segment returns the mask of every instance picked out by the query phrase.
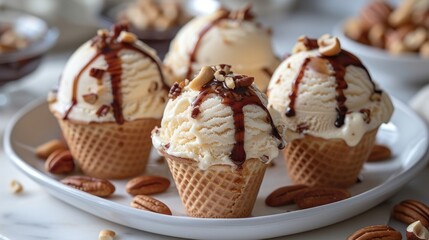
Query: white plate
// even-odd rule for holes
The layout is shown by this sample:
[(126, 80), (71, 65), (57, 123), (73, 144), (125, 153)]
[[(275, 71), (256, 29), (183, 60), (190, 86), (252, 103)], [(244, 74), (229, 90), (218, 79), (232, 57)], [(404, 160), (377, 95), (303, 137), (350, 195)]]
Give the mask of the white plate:
[[(252, 217), (240, 219), (202, 219), (186, 217), (174, 184), (164, 193), (154, 196), (167, 204), (173, 210), (173, 217), (135, 209), (129, 207), (130, 197), (124, 190), (125, 181), (113, 181), (117, 189), (114, 195), (108, 199), (99, 198), (65, 186), (58, 181), (58, 177), (46, 173), (43, 169), (43, 162), (35, 157), (34, 151), (35, 147), (49, 140), (60, 137), (60, 132), (56, 121), (49, 112), (46, 103), (38, 103), (27, 107), (17, 114), (5, 133), (5, 149), (15, 165), (54, 196), (80, 209), (100, 217), (123, 225), (142, 230), (170, 236), (205, 239), (211, 238), (224, 239), (247, 239), (275, 237), (297, 233), (321, 227), (338, 222), (358, 214), (378, 204), (388, 198), (422, 169), (427, 164), (428, 133), (425, 123), (403, 103), (395, 100), (396, 109), (391, 123), (382, 126), (378, 135), (378, 141), (390, 146), (395, 156), (388, 161), (365, 164), (361, 176), (362, 182), (355, 185), (349, 189), (354, 196), (346, 200), (327, 205), (304, 210), (288, 211), (294, 210), (292, 206), (277, 208), (265, 207), (264, 200), (267, 195), (275, 189), (290, 183), (285, 171), (283, 161), (279, 158), (275, 160), (276, 165), (268, 169), (255, 205)], [(157, 157), (154, 153), (146, 173), (170, 176), (167, 166), (156, 162)]]

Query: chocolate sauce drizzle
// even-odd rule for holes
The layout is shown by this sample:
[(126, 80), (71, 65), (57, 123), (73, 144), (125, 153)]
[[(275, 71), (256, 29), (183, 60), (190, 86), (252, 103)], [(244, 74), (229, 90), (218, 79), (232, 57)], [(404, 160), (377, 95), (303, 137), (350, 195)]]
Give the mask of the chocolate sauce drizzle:
[(295, 116), (296, 113), (295, 112), (294, 105), (295, 107), (295, 101), (297, 97), (299, 85), (304, 75), (304, 71), (306, 70), (307, 66), (310, 62), (311, 59), (310, 58), (306, 58), (301, 66), (300, 70), (297, 76), (294, 80), (292, 87), (292, 91), (289, 94), (289, 98), (290, 100), (288, 108), (286, 110), (285, 116), (290, 117)]
[(186, 74), (186, 78), (189, 79), (192, 77), (192, 65), (196, 60), (196, 55), (199, 48), (201, 42), (203, 38), (208, 31), (215, 26), (221, 21), (225, 19), (228, 19), (229, 13), (228, 11), (222, 11), (214, 20), (204, 27), (198, 35), (198, 38), (189, 55), (189, 58), (188, 69)]
[(200, 106), (207, 97), (212, 94), (216, 94), (222, 98), (222, 103), (228, 106), (232, 109), (235, 129), (235, 143), (230, 155), (232, 162), (238, 166), (241, 167), (246, 159), (246, 153), (244, 149), (244, 141), (245, 129), (243, 108), (248, 105), (255, 105), (260, 107), (266, 112), (268, 121), (271, 125), (272, 129), (272, 134), (275, 138), (279, 139), (281, 143), (279, 144), (278, 148), (282, 149), (284, 146), (282, 139), (267, 109), (263, 104), (255, 92), (251, 87), (237, 87), (233, 89), (229, 89), (225, 87), (223, 82), (212, 80), (212, 81), (203, 86), (199, 94), (192, 104), (193, 109), (192, 114), (192, 118), (197, 118), (200, 113)]
[(270, 78), (271, 78), (273, 73), (268, 67), (265, 67), (261, 70)]
[[(113, 113), (116, 123), (123, 124), (124, 120), (122, 109), (121, 79), (122, 71), (121, 60), (118, 54), (120, 50), (127, 49), (138, 52), (147, 57), (154, 63), (155, 63), (160, 74), (160, 77), (164, 88), (168, 90), (169, 88), (165, 81), (160, 64), (150, 53), (132, 43), (122, 42), (118, 42), (117, 39), (119, 35), (122, 31), (128, 31), (127, 25), (123, 24), (118, 24), (113, 26), (110, 34), (98, 35), (92, 39), (92, 43), (91, 46), (96, 46), (97, 52), (85, 65), (76, 76), (73, 83), (73, 89), (71, 103), (63, 118), (64, 120), (68, 119), (68, 116), (73, 108), (77, 103), (78, 87), (80, 78), (83, 73), (99, 56), (103, 56), (107, 64), (106, 72), (110, 73), (113, 99), (110, 105), (113, 110)], [(105, 73), (97, 69), (90, 69), (90, 76), (101, 76)], [(106, 114), (106, 105), (103, 105), (97, 112), (97, 115), (101, 116), (98, 113)]]
[[(375, 84), (372, 80), (370, 74), (366, 68), (357, 57), (350, 53), (344, 50), (342, 50), (339, 54), (332, 56), (319, 56), (319, 57), (328, 61), (334, 70), (334, 74), (336, 81), (336, 97), (337, 105), (336, 109), (337, 115), (336, 120), (334, 124), (338, 129), (344, 125), (345, 119), (348, 109), (345, 103), (347, 99), (343, 91), (348, 87), (347, 83), (344, 78), (346, 73), (346, 68), (349, 66), (355, 66), (364, 69), (368, 75), (369, 79), (373, 85), (373, 89), (374, 93), (378, 94), (382, 94), (381, 90), (377, 89)], [(311, 58), (306, 58), (303, 63), (297, 76), (294, 81), (292, 86), (292, 90), (289, 96), (290, 101), (287, 109), (285, 114), (287, 117), (291, 117), (295, 116), (295, 101), (297, 97), (299, 85), (304, 75), (304, 72), (308, 64), (311, 60)]]
[(192, 50), (190, 51), (189, 58), (188, 68), (187, 70), (186, 77), (187, 79), (191, 79), (192, 71), (192, 66), (196, 61), (196, 55), (197, 53), (202, 40), (209, 30), (216, 26), (217, 24), (223, 20), (227, 19), (234, 20), (250, 20), (254, 18), (252, 14), (250, 12), (250, 6), (247, 7), (239, 11), (234, 11), (232, 12), (225, 9), (222, 9), (218, 10), (219, 14), (216, 18), (215, 18), (199, 32), (197, 40), (194, 45)]
[(97, 79), (101, 79), (106, 71), (106, 70), (98, 68), (91, 68), (90, 71), (89, 75), (92, 77), (96, 78)]

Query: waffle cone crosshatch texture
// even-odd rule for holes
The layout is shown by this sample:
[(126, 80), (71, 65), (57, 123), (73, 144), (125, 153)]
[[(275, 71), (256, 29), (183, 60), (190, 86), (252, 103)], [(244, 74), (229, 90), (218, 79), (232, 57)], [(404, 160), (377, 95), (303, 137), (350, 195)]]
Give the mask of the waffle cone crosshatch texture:
[(152, 145), (150, 137), (151, 130), (160, 123), (160, 120), (154, 119), (144, 119), (127, 122), (121, 125), (114, 123), (100, 123), (90, 124), (76, 123), (72, 121), (59, 119), (59, 121), (64, 137), (77, 164), (85, 174), (96, 177), (105, 178), (125, 178), (134, 176), (143, 173), (146, 167)]
[(292, 51), (292, 55), (283, 61), (275, 72), (269, 86), (268, 104), (269, 108), (280, 113), (282, 118), (281, 122), (284, 126), (283, 136), (288, 143), (283, 152), (288, 174), (293, 183), (304, 184), (311, 186), (351, 187), (358, 182), (358, 176), (372, 149), (378, 129), (381, 125), (390, 121), (394, 109), (393, 104), (388, 93), (380, 88), (373, 80), (370, 73), (363, 62), (353, 53), (349, 52), (341, 47), (341, 42), (337, 37), (326, 34), (315, 39), (304, 36), (299, 37)]
[(288, 144), (284, 151), (284, 159), (286, 164), (288, 174), (294, 183), (305, 184), (311, 186), (324, 186), (347, 187), (357, 183), (359, 174), (370, 153), (373, 146), (378, 129), (374, 129), (363, 136), (359, 144), (353, 147), (348, 146), (342, 139), (324, 139), (310, 136), (306, 136), (301, 139), (294, 140)]
[(258, 159), (252, 159), (246, 160), (241, 169), (226, 165), (215, 165), (210, 167), (206, 170), (199, 169), (197, 162), (189, 159), (185, 159), (177, 158), (166, 155), (168, 165), (176, 184), (179, 194), (189, 216), (193, 217), (208, 218), (231, 218), (250, 217), (267, 166)]
[(76, 162), (84, 174), (96, 177), (113, 179), (130, 177), (144, 173), (152, 146), (150, 136), (152, 129), (159, 124), (168, 93), (160, 60), (153, 49), (141, 42), (134, 34), (129, 31), (127, 23), (119, 23), (112, 26), (110, 30), (106, 29), (100, 29), (93, 38), (89, 40), (74, 52), (67, 62), (60, 78), (58, 88), (51, 91), (48, 96), (49, 109), (59, 122), (65, 139)]

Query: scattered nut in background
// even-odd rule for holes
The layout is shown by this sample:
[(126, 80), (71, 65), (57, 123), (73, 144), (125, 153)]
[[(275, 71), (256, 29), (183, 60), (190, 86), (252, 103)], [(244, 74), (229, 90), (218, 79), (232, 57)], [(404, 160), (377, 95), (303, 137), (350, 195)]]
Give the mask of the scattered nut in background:
[(406, 235), (408, 240), (425, 240), (429, 239), (429, 232), (427, 228), (418, 220), (410, 224), (406, 229)]
[(385, 225), (374, 225), (372, 226), (368, 226), (360, 229), (355, 232), (346, 239), (349, 240), (373, 240), (378, 239), (401, 240), (402, 238), (401, 233), (399, 232), (395, 229), (389, 226)]
[(133, 196), (142, 194), (147, 195), (158, 193), (160, 193), (166, 191), (170, 185), (170, 183), (169, 179), (165, 178), (166, 177), (151, 175), (153, 176), (139, 176), (132, 179), (127, 182), (126, 187), (126, 191)]
[(172, 213), (168, 206), (159, 200), (149, 196), (145, 195), (138, 195), (133, 198), (133, 199), (131, 203), (130, 202), (131, 207), (142, 210), (149, 211), (156, 213), (168, 215), (172, 215)]
[(16, 194), (21, 193), (23, 191), (23, 187), (21, 183), (16, 180), (12, 180), (10, 184), (10, 188), (13, 193)]
[(36, 156), (44, 160), (45, 160), (54, 152), (58, 150), (67, 150), (68, 148), (64, 142), (60, 140), (56, 139), (49, 141), (41, 145), (36, 148)]
[(392, 216), (397, 220), (402, 222), (406, 224), (410, 224), (418, 220), (420, 220), (423, 225), (427, 227), (429, 227), (429, 206), (428, 206), (424, 203), (423, 202), (411, 199), (409, 199), (401, 202), (395, 205), (393, 210), (392, 212)]
[(308, 186), (301, 184), (296, 184), (294, 185), (290, 185), (282, 187), (279, 188), (275, 190), (270, 194), (269, 194), (265, 200), (266, 205), (274, 207), (281, 206), (294, 203), (294, 199), (300, 191), (304, 190), (304, 189), (308, 188)]
[(0, 53), (4, 53), (21, 50), (29, 46), (30, 42), (29, 40), (22, 36), (17, 33), (12, 27), (12, 26), (7, 25), (3, 25), (1, 26), (0, 27)]
[(131, 23), (136, 29), (142, 30), (155, 29), (159, 31), (164, 31), (170, 28), (182, 25), (190, 19), (177, 0), (160, 1), (152, 0), (138, 0), (131, 4), (125, 9), (119, 13), (117, 17), (119, 21), (126, 21)]
[(68, 186), (88, 193), (96, 196), (103, 197), (108, 197), (114, 193), (115, 191), (115, 187), (109, 180), (86, 176), (69, 176), (61, 180), (62, 183)]
[(115, 238), (116, 234), (115, 232), (111, 230), (106, 229), (101, 231), (100, 231), (99, 235), (98, 240), (113, 240)]
[(69, 173), (73, 171), (75, 167), (74, 160), (69, 150), (63, 150), (59, 149), (61, 150), (57, 150), (50, 154), (45, 163), (45, 170), (53, 174), (64, 174)]
[(367, 161), (370, 162), (374, 162), (386, 160), (390, 158), (391, 158), (392, 154), (390, 148), (384, 145), (379, 144), (375, 144), (372, 149)]

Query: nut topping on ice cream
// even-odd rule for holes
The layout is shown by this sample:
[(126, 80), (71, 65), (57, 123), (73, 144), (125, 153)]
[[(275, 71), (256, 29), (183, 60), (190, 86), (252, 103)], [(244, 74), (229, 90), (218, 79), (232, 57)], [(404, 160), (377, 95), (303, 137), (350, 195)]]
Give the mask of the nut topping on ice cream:
[(326, 138), (342, 138), (351, 146), (357, 144), (364, 133), (379, 126), (383, 122), (387, 122), (393, 110), (389, 97), (376, 87), (365, 67), (357, 57), (341, 48), (340, 43), (337, 38), (325, 34), (319, 40), (300, 37), (294, 49), (294, 54), (283, 62), (275, 72), (269, 87), (269, 106), (284, 114), (283, 118), (289, 132), (286, 136), (286, 140), (291, 140), (296, 138), (295, 134), (306, 134)]
[(298, 53), (304, 51), (309, 51), (315, 49), (316, 49), (319, 47), (316, 39), (311, 39), (305, 36), (300, 36), (297, 42), (293, 48), (292, 51), (293, 54)]
[(333, 37), (328, 34), (326, 34), (322, 36), (317, 40), (317, 43), (319, 47), (319, 52), (324, 56), (334, 56), (340, 53), (341, 52), (341, 48), (339, 40), (337, 37)]
[[(270, 114), (265, 106), (266, 101), (265, 97), (253, 84), (254, 79), (245, 75), (235, 74), (230, 70), (231, 66), (224, 64), (216, 66), (202, 68), (196, 78), (187, 84), (183, 82), (174, 84), (170, 92), (170, 99), (165, 110), (161, 128), (153, 132), (152, 136), (154, 145), (160, 152), (164, 152), (172, 156), (200, 160), (200, 168), (205, 169), (214, 164), (224, 164), (241, 166), (246, 159), (255, 158), (268, 161), (277, 156), (277, 148), (283, 148), (284, 144)], [(163, 147), (168, 144), (169, 148)]]
[(81, 122), (115, 122), (119, 124), (136, 119), (147, 118), (161, 118), (163, 108), (166, 103), (167, 87), (159, 60), (154, 51), (138, 40), (135, 35), (127, 30), (127, 26), (123, 24), (117, 24), (109, 31), (105, 29), (99, 30), (94, 38), (82, 46), (69, 60), (62, 75), (56, 98), (50, 105), (51, 109), (64, 118)]
[(299, 50), (285, 60), (276, 70), (269, 85), (269, 109), (278, 111), (281, 115), (284, 126), (283, 136), (288, 143), (284, 153), (284, 157), (289, 176), (294, 183), (303, 184), (311, 186), (324, 186), (347, 187), (355, 184), (359, 173), (367, 159), (374, 142), (378, 130), (381, 124), (389, 121), (393, 111), (393, 107), (388, 95), (377, 88), (366, 69), (357, 57), (341, 48), (340, 43), (337, 38), (325, 35), (317, 40), (304, 37), (300, 38), (298, 44)]
[[(335, 77), (336, 83), (336, 87), (337, 97), (336, 95), (337, 106), (335, 110), (337, 111), (337, 117), (334, 125), (339, 128), (344, 124), (345, 117), (348, 111), (348, 109), (345, 104), (347, 99), (344, 93), (344, 89), (347, 89), (348, 85), (344, 78), (346, 73), (345, 69), (349, 66), (355, 66), (363, 69), (369, 75), (367, 70), (360, 61), (355, 56), (344, 50), (341, 50), (340, 44), (338, 38), (334, 38), (328, 35), (324, 35), (317, 40), (318, 49), (321, 55), (317, 57), (327, 60), (333, 69), (332, 75)], [(285, 114), (287, 117), (291, 117), (295, 116), (295, 102), (297, 97), (299, 85), (304, 75), (305, 70), (309, 67), (311, 68), (312, 57), (306, 57), (294, 82), (292, 91), (289, 96), (290, 102)], [(373, 87), (374, 94), (381, 94), (382, 92), (376, 89), (375, 85), (370, 78), (370, 80)], [(367, 109), (366, 113), (370, 116), (370, 110)], [(314, 44), (315, 40), (307, 40)]]
[(206, 66), (201, 69), (199, 74), (190, 82), (189, 87), (193, 90), (199, 91), (201, 88), (202, 87), (213, 79), (214, 75), (214, 71), (211, 67), (207, 66)]

